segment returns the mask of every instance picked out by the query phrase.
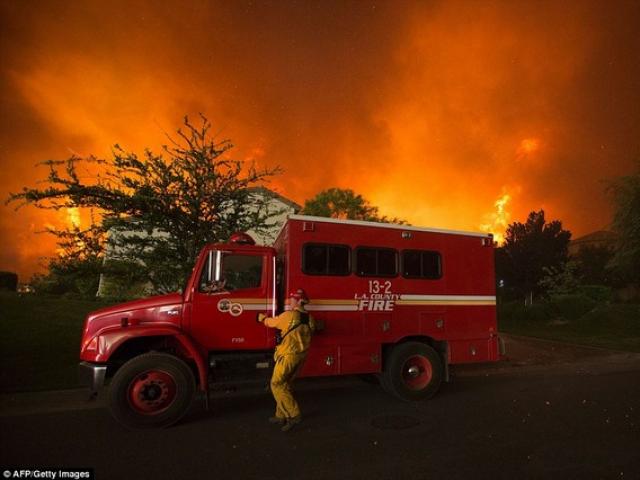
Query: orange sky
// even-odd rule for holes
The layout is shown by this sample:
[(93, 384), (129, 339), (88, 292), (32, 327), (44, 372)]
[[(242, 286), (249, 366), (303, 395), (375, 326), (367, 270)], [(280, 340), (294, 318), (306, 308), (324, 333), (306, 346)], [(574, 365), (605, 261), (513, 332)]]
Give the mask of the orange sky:
[[(47, 173), (33, 168), (39, 160), (91, 154), (107, 155), (115, 142), (136, 152), (147, 146), (157, 150), (185, 114), (206, 113), (220, 136), (234, 141), (236, 158), (253, 157), (264, 165), (281, 165), (286, 171), (269, 186), (300, 203), (320, 190), (334, 186), (352, 188), (380, 207), (382, 214), (407, 218), (412, 224), (470, 230), (489, 229), (501, 233), (508, 221), (523, 220), (530, 210), (543, 208), (578, 236), (608, 226), (611, 210), (604, 190), (608, 178), (630, 172), (640, 152), (640, 2), (569, 1), (378, 2), (356, 1), (240, 2), (29, 2), (1, 1), (0, 124), (0, 198), (35, 182)], [(75, 218), (75, 212), (50, 212), (1, 206), (0, 211), (2, 238), (0, 270), (18, 271), (23, 281), (38, 268), (39, 259), (54, 252), (54, 240), (33, 232)]]

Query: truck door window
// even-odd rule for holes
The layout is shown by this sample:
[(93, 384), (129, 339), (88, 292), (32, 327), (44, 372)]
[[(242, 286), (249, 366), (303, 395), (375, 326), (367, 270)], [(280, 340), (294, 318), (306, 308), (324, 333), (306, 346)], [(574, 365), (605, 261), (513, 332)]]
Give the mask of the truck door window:
[(242, 289), (256, 288), (260, 287), (263, 267), (263, 256), (228, 254), (223, 256), (222, 267), (222, 279), (224, 280), (226, 290), (230, 291)]
[(219, 251), (212, 251), (208, 255), (199, 280), (199, 291), (203, 293), (215, 293), (217, 292), (260, 287), (262, 281), (263, 259), (262, 255), (248, 255), (232, 254)]
[(224, 291), (225, 287), (223, 279), (220, 278), (219, 267), (223, 253), (219, 251), (209, 251), (205, 260), (205, 263), (200, 276), (198, 284), (198, 292), (211, 294)]

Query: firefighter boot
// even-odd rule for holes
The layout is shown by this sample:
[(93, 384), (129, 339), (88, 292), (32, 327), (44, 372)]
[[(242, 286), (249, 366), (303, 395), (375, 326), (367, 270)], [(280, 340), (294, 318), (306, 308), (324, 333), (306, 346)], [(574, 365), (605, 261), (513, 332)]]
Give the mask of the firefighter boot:
[(290, 431), (294, 426), (300, 423), (301, 423), (302, 419), (301, 415), (297, 415), (299, 416), (288, 418), (285, 423), (283, 427), (282, 425), (281, 431), (286, 432)]

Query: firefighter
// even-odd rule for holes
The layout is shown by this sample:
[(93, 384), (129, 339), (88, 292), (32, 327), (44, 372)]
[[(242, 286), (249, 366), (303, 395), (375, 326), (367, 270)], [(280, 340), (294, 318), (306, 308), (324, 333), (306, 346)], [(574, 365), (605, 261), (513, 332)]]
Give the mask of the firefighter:
[(271, 417), (268, 422), (281, 425), (284, 432), (288, 431), (301, 422), (301, 413), (297, 402), (292, 394), (292, 384), (297, 373), (301, 368), (306, 358), (312, 335), (315, 329), (315, 323), (312, 317), (305, 311), (304, 306), (309, 301), (303, 289), (298, 289), (291, 292), (288, 301), (289, 309), (276, 317), (267, 317), (263, 314), (258, 314), (258, 321), (271, 328), (277, 328), (280, 332), (280, 341), (276, 348), (274, 356), (275, 365), (271, 381), (271, 390), (276, 402), (276, 409), (275, 416)]

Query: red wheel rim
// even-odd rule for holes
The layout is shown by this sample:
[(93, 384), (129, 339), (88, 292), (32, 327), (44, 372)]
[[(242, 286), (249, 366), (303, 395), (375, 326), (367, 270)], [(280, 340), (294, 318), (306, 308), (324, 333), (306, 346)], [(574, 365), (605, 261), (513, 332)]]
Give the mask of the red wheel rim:
[(127, 394), (129, 402), (136, 412), (146, 415), (155, 415), (164, 411), (172, 404), (175, 399), (177, 390), (175, 380), (172, 375), (166, 372), (157, 370), (149, 370), (137, 375), (130, 383)]
[(431, 362), (425, 357), (421, 355), (414, 355), (406, 360), (402, 368), (402, 378), (404, 383), (409, 389), (417, 391), (426, 388), (431, 381), (433, 373)]

